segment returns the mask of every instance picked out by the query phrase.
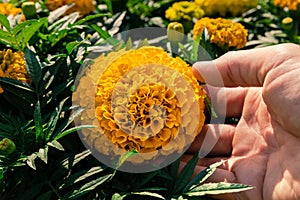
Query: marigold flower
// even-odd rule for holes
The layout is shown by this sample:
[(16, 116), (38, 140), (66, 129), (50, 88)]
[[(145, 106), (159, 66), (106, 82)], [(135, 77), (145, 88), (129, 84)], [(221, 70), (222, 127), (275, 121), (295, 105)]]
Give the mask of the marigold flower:
[(64, 5), (65, 5), (73, 3), (75, 4), (65, 13), (68, 14), (78, 11), (81, 14), (79, 15), (85, 16), (89, 14), (95, 10), (95, 6), (93, 0), (47, 0), (45, 4), (50, 11), (54, 10)]
[(199, 19), (200, 18), (204, 15), (204, 11), (197, 5), (193, 2), (186, 1), (182, 1), (180, 2), (176, 2), (172, 4), (172, 6), (167, 9), (165, 13), (165, 17), (171, 21), (179, 21), (183, 20), (192, 21), (193, 18)]
[[(26, 83), (31, 83), (31, 80), (27, 71), (25, 63), (24, 54), (23, 52), (14, 52), (10, 49), (6, 50), (4, 50), (0, 51), (0, 77), (10, 78), (13, 79)], [(3, 90), (0, 86), (0, 94), (1, 92), (2, 94)]]
[(21, 8), (17, 8), (12, 4), (5, 2), (4, 3), (0, 3), (0, 14), (2, 14), (6, 16), (12, 15), (15, 16), (22, 12), (22, 9)]
[(227, 15), (234, 16), (238, 16), (242, 14), (244, 12), (258, 5), (258, 0), (225, 0), (227, 1), (221, 0), (195, 0), (195, 3), (201, 7), (204, 11), (206, 16), (220, 16), (224, 17)]
[(208, 31), (208, 33), (210, 38), (210, 42), (218, 45), (222, 47), (228, 46), (229, 47), (233, 47), (242, 48), (246, 45), (247, 41), (247, 35), (248, 35), (247, 31), (242, 24), (233, 21), (228, 19), (218, 18), (216, 19), (205, 17), (196, 22), (193, 29), (194, 39), (196, 39), (203, 31), (205, 27)]
[[(193, 77), (191, 67), (180, 58), (173, 58), (161, 48), (155, 47), (143, 47), (136, 50), (113, 52), (105, 56), (98, 57), (95, 62), (80, 80), (73, 98), (82, 107), (86, 108), (86, 112), (81, 115), (80, 121), (89, 120), (92, 124), (101, 128), (102, 135), (97, 129), (85, 130), (82, 131), (84, 141), (102, 154), (109, 155), (114, 151), (118, 156), (121, 148), (122, 152), (133, 150), (133, 149), (144, 155), (141, 157), (134, 157), (134, 162), (138, 163), (144, 160), (149, 160), (156, 156), (158, 150), (162, 150), (161, 154), (171, 154), (175, 152), (179, 153), (183, 151), (187, 144), (192, 141), (203, 125), (205, 120), (204, 111), (204, 102), (205, 94), (195, 78)], [(94, 83), (96, 91), (87, 89)], [(92, 96), (96, 96), (94, 103), (90, 100)], [(114, 147), (112, 147), (107, 143), (112, 143)]]
[(290, 10), (296, 10), (298, 9), (300, 4), (300, 0), (274, 0), (274, 5), (282, 8), (286, 7)]

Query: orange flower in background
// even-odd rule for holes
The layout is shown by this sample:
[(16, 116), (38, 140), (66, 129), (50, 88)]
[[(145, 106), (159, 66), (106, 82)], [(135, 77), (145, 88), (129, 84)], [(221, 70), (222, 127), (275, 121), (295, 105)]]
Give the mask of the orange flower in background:
[(246, 45), (248, 32), (247, 31), (242, 24), (233, 21), (228, 19), (218, 18), (217, 19), (205, 17), (196, 22), (193, 29), (194, 39), (196, 39), (203, 32), (204, 28), (206, 28), (208, 32), (210, 38), (210, 42), (218, 45), (222, 47), (228, 46), (231, 47), (242, 48)]
[(21, 8), (17, 8), (12, 4), (8, 3), (4, 2), (6, 3), (0, 3), (0, 14), (7, 16), (11, 15), (15, 16), (21, 13), (22, 11), (22, 9)]
[[(4, 50), (0, 51), (0, 77), (10, 78), (13, 79), (26, 83), (31, 83), (31, 80), (27, 71), (25, 63), (24, 54), (23, 52), (14, 52), (10, 49), (6, 50)], [(3, 93), (3, 90), (0, 86), (0, 93)]]
[(89, 14), (95, 10), (95, 6), (93, 0), (46, 0), (45, 4), (50, 11), (54, 10), (64, 5), (70, 4), (74, 3), (74, 5), (68, 10), (66, 14), (68, 14), (79, 11), (80, 15), (84, 16)]
[(282, 8), (286, 7), (290, 10), (296, 10), (298, 9), (300, 4), (300, 0), (274, 0), (274, 5)]

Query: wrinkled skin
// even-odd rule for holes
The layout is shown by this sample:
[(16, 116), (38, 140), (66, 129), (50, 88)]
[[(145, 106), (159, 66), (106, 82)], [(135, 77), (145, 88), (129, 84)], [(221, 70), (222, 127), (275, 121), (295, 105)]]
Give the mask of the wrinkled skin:
[[(218, 181), (237, 182), (254, 186), (256, 187), (250, 191), (227, 195), (218, 195), (217, 198), (228, 199), (300, 199), (300, 46), (292, 44), (282, 44), (264, 48), (231, 52), (213, 61), (220, 72), (224, 82), (227, 100), (227, 117), (241, 117), (237, 125), (224, 124), (219, 140), (207, 157), (199, 159), (198, 165), (194, 174), (198, 173), (206, 166), (222, 159), (228, 160), (208, 181)], [(194, 75), (201, 80), (203, 76), (208, 84), (214, 85), (214, 73), (205, 67), (205, 63), (198, 62), (193, 67)], [(182, 168), (192, 154), (197, 152), (202, 143), (205, 133), (201, 133), (196, 139), (182, 160)], [(219, 125), (206, 124), (202, 132), (214, 128)]]

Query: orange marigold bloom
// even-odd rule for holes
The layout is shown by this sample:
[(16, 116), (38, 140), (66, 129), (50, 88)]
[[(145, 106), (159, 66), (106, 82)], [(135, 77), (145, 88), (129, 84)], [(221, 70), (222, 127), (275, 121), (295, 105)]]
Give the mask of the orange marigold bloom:
[(290, 10), (296, 10), (298, 9), (300, 4), (300, 0), (274, 0), (274, 5), (275, 5), (282, 8), (286, 7)]
[(208, 32), (210, 38), (210, 42), (218, 45), (222, 47), (228, 46), (231, 47), (243, 48), (246, 45), (248, 32), (247, 31), (242, 24), (233, 21), (228, 19), (218, 18), (217, 19), (205, 17), (196, 22), (193, 29), (194, 39), (196, 39), (203, 32), (204, 28), (206, 28)]
[(47, 0), (45, 4), (50, 11), (54, 10), (64, 5), (65, 5), (73, 3), (75, 4), (68, 10), (66, 14), (70, 14), (70, 13), (78, 11), (80, 14), (80, 15), (84, 16), (89, 14), (95, 10), (95, 6), (93, 0)]
[[(149, 46), (133, 50), (112, 52), (105, 56), (103, 55), (95, 59), (95, 63), (86, 71), (84, 76), (80, 80), (73, 99), (78, 104), (85, 109), (80, 118), (80, 122), (88, 121), (101, 129), (84, 130), (83, 128), (82, 133), (84, 141), (98, 151), (106, 155), (110, 155), (114, 152), (119, 155), (120, 150), (125, 151), (135, 150), (143, 154), (141, 157), (134, 157), (134, 162), (143, 162), (143, 158), (149, 160), (158, 154), (156, 150), (162, 150), (160, 154), (167, 155), (175, 152), (180, 153), (194, 138), (201, 129), (204, 123), (205, 118), (204, 113), (204, 102), (205, 94), (192, 73), (191, 67), (180, 58), (173, 58), (161, 48)], [(95, 101), (91, 102), (92, 95), (95, 97)], [(95, 90), (91, 89), (91, 85), (95, 85)]]
[[(10, 78), (13, 79), (26, 83), (31, 83), (31, 80), (27, 71), (25, 63), (24, 54), (23, 52), (14, 52), (10, 49), (6, 50), (4, 50), (0, 51), (0, 77)], [(1, 92), (2, 94), (3, 90), (0, 86), (0, 94)]]

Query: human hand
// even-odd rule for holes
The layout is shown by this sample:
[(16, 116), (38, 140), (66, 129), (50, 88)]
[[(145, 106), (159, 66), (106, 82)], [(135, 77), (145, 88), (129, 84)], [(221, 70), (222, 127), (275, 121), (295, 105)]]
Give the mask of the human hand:
[[(218, 198), (225, 199), (300, 199), (300, 193), (300, 46), (292, 44), (282, 44), (258, 49), (230, 52), (212, 62), (220, 72), (223, 79), (226, 93), (227, 117), (241, 117), (237, 125), (224, 124), (220, 137), (213, 149), (206, 157), (199, 160), (195, 173), (199, 173), (205, 167), (217, 161), (227, 159), (226, 163), (218, 169), (209, 181), (214, 182), (220, 181), (235, 182), (255, 186), (255, 189), (245, 192), (229, 195), (218, 196)], [(192, 67), (196, 77), (202, 81), (199, 71), (209, 85), (214, 85), (215, 74), (205, 63), (199, 62)], [(197, 152), (202, 144), (205, 133), (209, 128), (213, 132), (219, 129), (217, 124), (207, 124), (203, 129), (203, 133), (198, 136), (187, 152), (191, 154)], [(189, 155), (184, 155), (183, 163), (189, 159)]]

